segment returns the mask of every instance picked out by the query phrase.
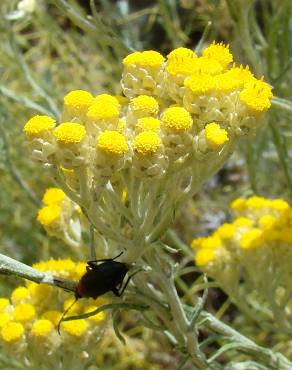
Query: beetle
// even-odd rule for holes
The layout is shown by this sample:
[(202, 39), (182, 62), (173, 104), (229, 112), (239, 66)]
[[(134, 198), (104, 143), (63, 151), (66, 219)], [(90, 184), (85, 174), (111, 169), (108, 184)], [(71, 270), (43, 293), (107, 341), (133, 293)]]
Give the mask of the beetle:
[(77, 284), (75, 291), (75, 299), (71, 305), (65, 310), (58, 324), (58, 331), (60, 335), (60, 325), (64, 317), (76, 302), (79, 298), (91, 298), (95, 299), (100, 296), (110, 291), (112, 291), (116, 296), (120, 297), (123, 293), (133, 275), (133, 274), (128, 277), (123, 287), (123, 283), (124, 279), (130, 268), (130, 266), (123, 262), (115, 261), (122, 253), (113, 258), (102, 259), (89, 261), (87, 262), (86, 271)]
[[(131, 277), (128, 278), (123, 288), (122, 285), (125, 277), (129, 270), (129, 267), (126, 263), (115, 261), (122, 253), (121, 253), (114, 258), (95, 260), (87, 262), (86, 272), (81, 278), (78, 283), (76, 287), (75, 294), (75, 299), (84, 298), (91, 298), (95, 299), (100, 296), (110, 291), (112, 291), (116, 296), (120, 297), (123, 293), (128, 284)], [(103, 263), (96, 264), (100, 262)]]

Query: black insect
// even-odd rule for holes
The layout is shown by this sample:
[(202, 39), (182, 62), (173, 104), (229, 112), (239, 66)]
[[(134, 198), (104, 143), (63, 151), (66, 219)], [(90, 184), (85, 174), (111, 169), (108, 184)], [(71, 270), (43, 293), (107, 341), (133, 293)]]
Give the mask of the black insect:
[[(107, 292), (111, 291), (117, 296), (121, 296), (129, 282), (130, 276), (122, 288), (123, 281), (129, 269), (128, 265), (126, 263), (115, 261), (122, 253), (114, 258), (110, 259), (103, 259), (91, 261), (87, 262), (86, 272), (81, 278), (77, 285), (75, 293), (75, 299), (84, 298), (93, 298), (95, 299), (100, 296)], [(103, 263), (96, 264), (100, 262)]]
[(66, 314), (76, 302), (79, 298), (91, 298), (95, 299), (100, 296), (110, 291), (112, 291), (116, 296), (120, 297), (123, 293), (133, 275), (129, 276), (124, 285), (123, 284), (124, 279), (129, 270), (129, 266), (126, 263), (115, 261), (123, 252), (113, 258), (104, 259), (89, 261), (87, 262), (86, 271), (77, 284), (75, 291), (75, 300), (64, 312), (58, 324), (58, 333), (59, 331), (61, 322)]

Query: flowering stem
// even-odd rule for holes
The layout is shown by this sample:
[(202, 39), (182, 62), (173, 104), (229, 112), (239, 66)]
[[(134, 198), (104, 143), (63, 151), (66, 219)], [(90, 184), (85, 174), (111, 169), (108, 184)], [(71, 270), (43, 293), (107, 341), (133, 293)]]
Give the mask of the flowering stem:
[(147, 256), (147, 260), (152, 269), (152, 272), (163, 296), (168, 305), (172, 319), (170, 320), (176, 323), (176, 329), (174, 333), (171, 328), (167, 328), (189, 354), (192, 362), (196, 367), (198, 369), (206, 369), (210, 368), (202, 351), (200, 351), (196, 331), (195, 325), (193, 322), (191, 327), (177, 292), (174, 282), (172, 267), (164, 261), (159, 248), (155, 248), (148, 252)]
[(221, 334), (226, 338), (230, 338), (233, 342), (237, 342), (238, 346), (237, 348), (245, 352), (252, 354), (261, 359), (267, 365), (269, 369), (282, 370), (292, 370), (292, 363), (286, 359), (283, 355), (279, 353), (275, 353), (269, 349), (259, 346), (255, 343), (226, 324), (221, 321), (211, 314), (205, 311), (201, 312), (201, 317), (203, 320), (205, 325), (211, 330)]
[(59, 278), (47, 273), (39, 271), (25, 264), (7, 256), (0, 254), (0, 273), (4, 274), (17, 276), (37, 283), (41, 283), (50, 285), (57, 286), (66, 290), (74, 292), (76, 287), (76, 282)]

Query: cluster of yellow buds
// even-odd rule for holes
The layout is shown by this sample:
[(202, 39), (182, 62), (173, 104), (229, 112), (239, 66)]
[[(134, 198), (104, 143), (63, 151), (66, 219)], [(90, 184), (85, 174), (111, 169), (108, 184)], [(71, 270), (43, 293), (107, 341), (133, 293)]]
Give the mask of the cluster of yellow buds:
[(292, 208), (284, 199), (269, 199), (257, 196), (253, 196), (247, 199), (239, 198), (233, 201), (231, 205), (235, 217), (232, 223), (226, 223), (222, 225), (209, 236), (193, 239), (192, 246), (195, 251), (195, 261), (200, 268), (219, 283), (220, 287), (241, 307), (248, 307), (254, 310), (262, 309), (269, 318), (283, 323), (288, 320), (292, 328), (292, 310), (291, 301), (292, 287), (291, 283), (292, 267), (291, 263), (292, 255)]
[(69, 198), (81, 207), (82, 211), (98, 232), (114, 243), (123, 244), (127, 251), (123, 256), (129, 263), (135, 261), (144, 250), (143, 246), (148, 245), (159, 238), (171, 222), (176, 208), (197, 191), (201, 184), (220, 168), (232, 153), (239, 136), (253, 132), (259, 126), (263, 113), (269, 108), (272, 95), (270, 86), (262, 80), (256, 79), (247, 67), (232, 65), (233, 59), (228, 46), (213, 43), (203, 51), (202, 56), (197, 56), (192, 50), (185, 48), (174, 49), (166, 58), (156, 51), (133, 52), (123, 59), (124, 71), (120, 85), (126, 97), (117, 97), (107, 94), (92, 96), (89, 92), (81, 90), (70, 91), (64, 98), (64, 104), (59, 125), (53, 118), (46, 116), (35, 116), (28, 121), (24, 128), (33, 158), (43, 163)]
[[(50, 369), (57, 366), (61, 369), (81, 369), (93, 363), (88, 354), (93, 352), (96, 345), (96, 341), (102, 338), (107, 320), (103, 312), (85, 319), (74, 321), (66, 321), (61, 324), (61, 336), (56, 330), (63, 311), (73, 302), (74, 298), (73, 294), (69, 295), (62, 290), (48, 285), (28, 282), (26, 286), (20, 286), (13, 290), (10, 299), (0, 297), (0, 337), (1, 347), (5, 349), (5, 353), (10, 354), (26, 367), (35, 369), (39, 368)], [(51, 260), (38, 263), (32, 266), (41, 271), (45, 271), (62, 278), (79, 280), (86, 270), (86, 264), (82, 262), (76, 263), (69, 259)], [(106, 299), (98, 298), (97, 300), (89, 299), (77, 301), (70, 311), (71, 315), (76, 315), (93, 311), (99, 306), (106, 303)]]
[(45, 192), (42, 199), (44, 206), (38, 210), (37, 221), (43, 226), (49, 235), (56, 237), (64, 241), (68, 246), (79, 247), (82, 241), (82, 226), (85, 221), (79, 206), (66, 196), (62, 189), (53, 187), (55, 188), (48, 188)]

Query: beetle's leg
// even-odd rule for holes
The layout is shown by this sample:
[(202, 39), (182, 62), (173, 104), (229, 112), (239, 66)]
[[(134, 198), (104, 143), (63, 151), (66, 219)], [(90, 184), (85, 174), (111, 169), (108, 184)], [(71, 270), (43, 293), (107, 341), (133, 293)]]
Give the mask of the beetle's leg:
[(98, 262), (102, 262), (113, 261), (119, 257), (123, 254), (123, 250), (122, 252), (117, 255), (117, 256), (113, 258), (99, 259), (95, 260), (91, 260), (87, 262), (90, 267), (94, 267), (96, 266), (95, 263)]
[(112, 289), (112, 292), (118, 297), (120, 297), (122, 295), (116, 287)]
[(127, 286), (129, 283), (132, 277), (137, 274), (137, 273), (141, 271), (142, 270), (137, 270), (139, 271), (136, 271), (128, 277), (123, 287), (122, 288), (122, 283), (118, 285), (118, 287), (113, 288), (112, 291), (115, 295), (119, 297), (122, 296), (122, 295), (127, 287)]

